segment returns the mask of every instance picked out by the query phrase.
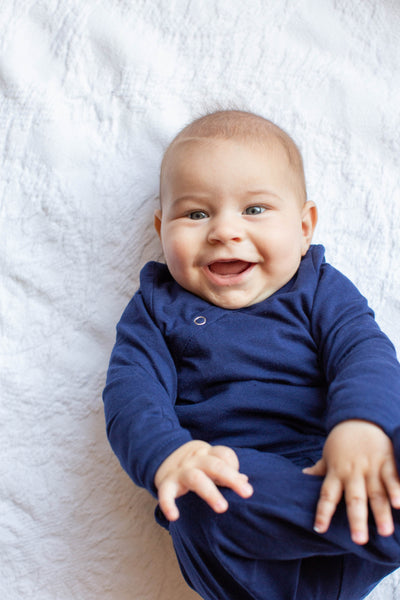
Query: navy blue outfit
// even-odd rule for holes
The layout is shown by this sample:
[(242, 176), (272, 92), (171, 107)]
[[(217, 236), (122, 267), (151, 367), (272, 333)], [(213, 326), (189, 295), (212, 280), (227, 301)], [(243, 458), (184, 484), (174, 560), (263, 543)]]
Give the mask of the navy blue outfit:
[(340, 503), (327, 534), (319, 535), (312, 529), (322, 478), (303, 474), (301, 470), (319, 460), (327, 434), (336, 424), (349, 419), (364, 419), (378, 424), (393, 441), (396, 457), (400, 457), (400, 368), (393, 345), (380, 330), (364, 297), (346, 277), (325, 262), (323, 246), (311, 246), (294, 277), (272, 296), (252, 306), (231, 310), (215, 306), (183, 289), (172, 278), (166, 266), (152, 261), (142, 269), (140, 288), (127, 307), (117, 327), (117, 339), (111, 357), (104, 397), (107, 432), (110, 442), (121, 463), (134, 482), (157, 496), (153, 478), (163, 459), (192, 438), (229, 446), (237, 452), (242, 472), (247, 474), (255, 492), (250, 499), (242, 499), (229, 489), (222, 490), (230, 505), (228, 512), (218, 515), (192, 492), (177, 500), (181, 518), (169, 525), (159, 509), (156, 513), (158, 522), (169, 529), (184, 578), (206, 600), (298, 600), (361, 599), (387, 574), (400, 566), (400, 511), (394, 511), (397, 532), (389, 538), (379, 537), (371, 517), (369, 544), (359, 547), (351, 541), (344, 503)]

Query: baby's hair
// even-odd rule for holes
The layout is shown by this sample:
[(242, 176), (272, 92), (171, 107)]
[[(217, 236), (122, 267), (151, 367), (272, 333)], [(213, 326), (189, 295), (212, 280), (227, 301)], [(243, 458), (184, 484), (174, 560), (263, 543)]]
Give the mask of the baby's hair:
[(243, 141), (270, 144), (271, 140), (278, 141), (285, 152), (294, 177), (296, 190), (301, 201), (306, 203), (307, 197), (303, 161), (300, 151), (293, 139), (281, 128), (271, 121), (257, 114), (236, 109), (234, 110), (220, 110), (202, 116), (196, 119), (183, 128), (175, 137), (166, 149), (161, 166), (161, 175), (168, 155), (178, 141), (185, 138), (198, 137), (203, 138), (238, 139)]

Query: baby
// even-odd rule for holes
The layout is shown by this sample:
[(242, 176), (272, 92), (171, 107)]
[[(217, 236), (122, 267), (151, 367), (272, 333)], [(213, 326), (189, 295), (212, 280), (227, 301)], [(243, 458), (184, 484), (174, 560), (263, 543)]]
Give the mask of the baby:
[(104, 395), (107, 430), (111, 445), (131, 478), (158, 498), (157, 521), (169, 529), (185, 580), (206, 600), (361, 599), (388, 573), (400, 565), (399, 517), (400, 483), (395, 460), (400, 458), (400, 368), (392, 344), (380, 330), (366, 301), (349, 280), (325, 262), (323, 247), (310, 245), (317, 220), (317, 206), (307, 198), (301, 154), (292, 139), (280, 128), (260, 116), (240, 111), (219, 111), (196, 120), (181, 131), (167, 149), (161, 167), (160, 206), (155, 215), (155, 227), (161, 239), (166, 265), (151, 262), (142, 269), (140, 287), (119, 322)]

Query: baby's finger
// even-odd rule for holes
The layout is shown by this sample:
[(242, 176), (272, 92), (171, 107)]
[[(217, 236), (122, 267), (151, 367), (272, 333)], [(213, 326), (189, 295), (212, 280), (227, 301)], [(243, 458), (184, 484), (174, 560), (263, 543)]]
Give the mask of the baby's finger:
[(215, 512), (220, 513), (225, 512), (228, 508), (228, 503), (211, 478), (200, 469), (192, 469), (186, 473), (182, 481), (187, 489), (195, 493), (207, 503)]
[(318, 533), (324, 533), (328, 530), (331, 520), (336, 508), (342, 497), (343, 493), (343, 487), (341, 482), (335, 475), (327, 475), (322, 485), (319, 500), (317, 506), (316, 515), (314, 525), (314, 530)]
[(365, 478), (361, 474), (357, 476), (354, 475), (350, 481), (345, 485), (345, 498), (352, 541), (359, 545), (367, 544), (368, 540), (368, 502)]
[(238, 472), (236, 468), (229, 465), (222, 460), (216, 457), (207, 457), (204, 461), (203, 469), (206, 474), (216, 485), (230, 488), (242, 497), (246, 498), (252, 495), (253, 491), (252, 486), (248, 483), (248, 479), (247, 475)]
[(394, 531), (394, 526), (390, 502), (387, 492), (382, 482), (379, 478), (372, 478), (368, 480), (367, 485), (368, 496), (371, 509), (374, 517), (378, 532), (381, 536), (390, 536)]
[(400, 482), (399, 477), (395, 463), (394, 458), (391, 460), (386, 462), (383, 466), (381, 475), (392, 505), (396, 509), (400, 509)]
[(231, 448), (227, 446), (220, 445), (218, 446), (213, 446), (210, 451), (210, 454), (219, 458), (227, 464), (237, 471), (239, 471), (239, 461), (236, 452)]
[(236, 476), (225, 479), (220, 478), (216, 480), (216, 484), (223, 487), (227, 487), (231, 489), (242, 498), (249, 498), (253, 493), (253, 488), (249, 482), (247, 476), (239, 473)]
[(158, 490), (158, 500), (160, 508), (165, 516), (169, 521), (176, 521), (179, 517), (179, 511), (176, 505), (175, 500), (178, 496), (178, 489), (177, 485), (174, 481), (168, 480), (163, 481)]
[(308, 467), (303, 469), (303, 473), (314, 476), (325, 476), (327, 471), (326, 460), (323, 458), (319, 460), (311, 467)]

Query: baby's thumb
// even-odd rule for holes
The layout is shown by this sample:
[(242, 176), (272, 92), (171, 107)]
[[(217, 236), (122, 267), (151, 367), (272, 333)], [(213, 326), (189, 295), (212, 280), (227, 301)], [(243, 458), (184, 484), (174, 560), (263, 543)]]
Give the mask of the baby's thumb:
[(325, 476), (327, 471), (326, 464), (324, 458), (321, 458), (316, 464), (311, 467), (304, 468), (302, 472), (308, 475), (321, 476)]

